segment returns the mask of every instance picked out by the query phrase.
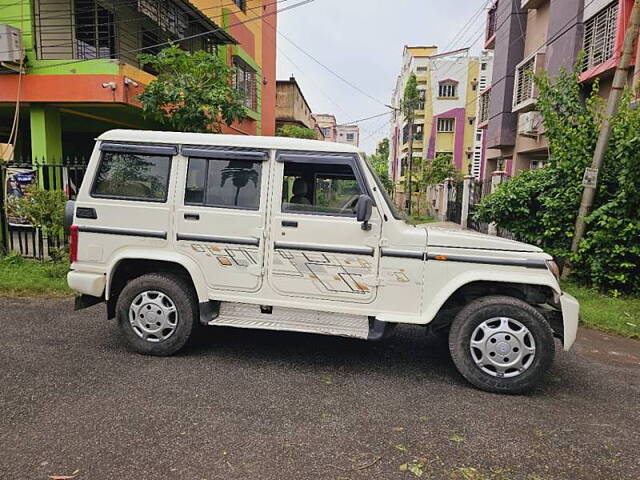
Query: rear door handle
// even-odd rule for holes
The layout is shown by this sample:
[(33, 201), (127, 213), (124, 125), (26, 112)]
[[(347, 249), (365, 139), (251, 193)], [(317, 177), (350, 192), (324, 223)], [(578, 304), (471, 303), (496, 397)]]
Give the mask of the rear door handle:
[(298, 226), (298, 222), (296, 221), (287, 220), (283, 220), (281, 223), (283, 227), (297, 228)]
[(197, 213), (184, 213), (184, 219), (187, 220), (191, 220), (196, 221), (200, 219), (200, 215)]

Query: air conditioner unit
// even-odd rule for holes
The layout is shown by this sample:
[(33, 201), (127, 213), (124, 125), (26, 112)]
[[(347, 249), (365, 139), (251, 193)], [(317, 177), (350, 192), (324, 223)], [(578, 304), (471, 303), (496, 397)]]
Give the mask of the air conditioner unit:
[(24, 52), (22, 44), (22, 35), (19, 29), (7, 24), (0, 24), (0, 62), (13, 63), (18, 64), (24, 57)]
[(518, 124), (518, 134), (525, 136), (533, 136), (535, 137), (543, 134), (542, 115), (537, 111), (531, 111), (519, 115)]

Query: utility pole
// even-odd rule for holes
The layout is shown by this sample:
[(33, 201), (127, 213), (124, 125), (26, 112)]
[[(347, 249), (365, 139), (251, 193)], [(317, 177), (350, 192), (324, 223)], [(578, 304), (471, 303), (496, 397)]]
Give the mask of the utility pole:
[[(616, 70), (608, 100), (605, 116), (595, 149), (591, 168), (586, 170), (583, 182), (584, 188), (581, 204), (575, 226), (575, 231), (572, 243), (571, 251), (575, 253), (584, 234), (586, 225), (584, 220), (589, 214), (596, 194), (598, 171), (602, 166), (604, 157), (609, 143), (612, 126), (611, 122), (618, 110), (619, 103), (628, 79), (628, 75), (635, 44), (640, 28), (640, 0), (634, 0), (630, 21), (625, 34), (623, 48)], [(639, 86), (636, 82), (637, 75), (634, 79), (634, 94)], [(567, 277), (570, 272), (570, 267), (563, 272), (563, 277)]]

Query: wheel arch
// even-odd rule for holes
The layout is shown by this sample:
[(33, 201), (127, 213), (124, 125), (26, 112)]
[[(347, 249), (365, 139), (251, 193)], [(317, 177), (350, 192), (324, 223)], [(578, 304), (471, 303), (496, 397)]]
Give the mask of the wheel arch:
[(107, 302), (108, 315), (111, 319), (115, 313), (115, 303), (120, 292), (127, 282), (144, 274), (161, 272), (175, 274), (187, 280), (196, 293), (199, 303), (208, 302), (208, 293), (204, 277), (200, 269), (195, 262), (187, 257), (171, 252), (164, 252), (155, 256), (149, 252), (128, 251), (119, 255), (112, 261), (106, 277), (105, 298)]
[[(446, 322), (448, 317), (469, 302), (482, 296), (493, 295), (505, 295), (519, 298), (531, 304), (542, 303), (542, 297), (551, 298), (554, 302), (559, 298), (561, 291), (553, 275), (545, 270), (536, 272), (529, 270), (525, 272), (498, 272), (486, 270), (487, 271), (471, 271), (456, 276), (439, 289), (430, 295), (431, 301), (426, 302), (426, 307), (423, 313), (423, 323), (427, 324), (432, 323)], [(526, 272), (526, 279), (522, 274)]]

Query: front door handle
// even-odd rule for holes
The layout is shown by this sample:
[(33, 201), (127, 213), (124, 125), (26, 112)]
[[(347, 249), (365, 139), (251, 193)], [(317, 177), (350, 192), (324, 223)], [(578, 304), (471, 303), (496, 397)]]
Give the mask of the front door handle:
[(298, 222), (296, 221), (287, 220), (283, 220), (281, 223), (283, 227), (296, 228), (298, 227)]
[(197, 213), (184, 213), (184, 219), (187, 220), (197, 221), (200, 219), (200, 215)]

